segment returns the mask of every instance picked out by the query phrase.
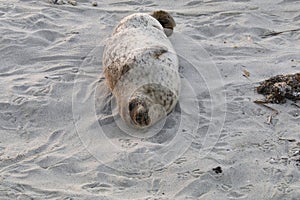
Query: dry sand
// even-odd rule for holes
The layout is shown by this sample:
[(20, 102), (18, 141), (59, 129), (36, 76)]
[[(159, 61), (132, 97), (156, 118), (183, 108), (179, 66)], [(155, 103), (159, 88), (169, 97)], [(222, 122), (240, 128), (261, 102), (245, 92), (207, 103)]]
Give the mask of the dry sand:
[[(181, 0), (169, 1), (127, 1), (123, 0), (77, 1), (76, 7), (70, 4), (54, 5), (45, 0), (40, 1), (26, 0), (1, 0), (0, 5), (0, 192), (0, 199), (211, 199), (215, 200), (234, 199), (257, 199), (300, 200), (300, 109), (289, 101), (283, 105), (269, 105), (280, 112), (268, 123), (272, 110), (254, 103), (254, 100), (264, 98), (255, 92), (258, 82), (278, 74), (300, 72), (300, 32), (291, 30), (300, 28), (300, 4), (298, 0), (279, 0), (185, 1)], [(123, 17), (136, 12), (148, 12), (163, 9), (171, 12), (177, 24), (174, 35), (170, 38), (180, 58), (183, 87), (180, 104), (169, 117), (159, 134), (142, 136), (137, 133), (127, 134), (118, 128), (120, 120), (107, 104), (110, 97), (100, 79), (102, 67), (101, 62), (104, 41), (111, 33), (113, 28)], [(265, 36), (272, 32), (287, 31), (280, 34)], [(250, 77), (242, 76), (249, 71)], [(97, 2), (98, 6), (92, 6), (93, 2)]]

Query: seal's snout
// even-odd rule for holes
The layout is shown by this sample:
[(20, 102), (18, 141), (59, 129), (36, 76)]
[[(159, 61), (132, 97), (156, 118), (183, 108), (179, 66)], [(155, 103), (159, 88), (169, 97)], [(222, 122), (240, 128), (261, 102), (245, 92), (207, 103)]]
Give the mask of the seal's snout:
[(148, 111), (144, 108), (145, 107), (139, 106), (136, 111), (135, 118), (135, 122), (141, 126), (144, 127), (142, 126), (146, 126), (150, 125), (150, 119), (148, 115)]
[(147, 106), (144, 104), (145, 103), (137, 100), (138, 99), (134, 99), (129, 102), (129, 110), (130, 116), (131, 118), (133, 123), (137, 126), (141, 128), (143, 128), (149, 126), (151, 122), (148, 111)]

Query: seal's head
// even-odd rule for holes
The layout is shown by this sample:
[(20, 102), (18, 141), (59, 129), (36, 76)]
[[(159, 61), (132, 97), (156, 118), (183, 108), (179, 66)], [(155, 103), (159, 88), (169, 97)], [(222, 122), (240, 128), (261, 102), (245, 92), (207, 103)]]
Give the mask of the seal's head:
[(159, 120), (166, 115), (166, 113), (164, 109), (161, 105), (153, 103), (153, 102), (149, 96), (144, 94), (139, 94), (141, 95), (133, 95), (129, 100), (128, 108), (131, 121), (135, 127), (140, 128), (146, 128), (151, 126), (157, 122)]
[(149, 15), (151, 15), (151, 16), (158, 20), (164, 29), (165, 34), (168, 36), (172, 35), (174, 27), (176, 26), (176, 24), (173, 18), (168, 12), (161, 10), (157, 11), (155, 11)]
[(144, 97), (138, 96), (139, 97), (132, 98), (130, 99), (128, 108), (129, 110), (130, 117), (134, 125), (140, 127), (146, 127), (150, 125), (151, 121), (149, 115), (149, 110)]

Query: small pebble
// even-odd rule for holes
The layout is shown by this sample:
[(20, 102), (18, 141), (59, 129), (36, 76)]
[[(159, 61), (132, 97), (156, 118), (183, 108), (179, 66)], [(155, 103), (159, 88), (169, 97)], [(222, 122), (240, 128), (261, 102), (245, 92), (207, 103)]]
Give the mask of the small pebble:
[(95, 7), (98, 5), (96, 1), (94, 1), (93, 3), (92, 1), (92, 6), (96, 6)]
[(66, 3), (62, 0), (49, 0), (51, 3), (59, 5), (65, 4)]
[(78, 5), (76, 4), (78, 3), (74, 0), (68, 0), (68, 3), (74, 6)]

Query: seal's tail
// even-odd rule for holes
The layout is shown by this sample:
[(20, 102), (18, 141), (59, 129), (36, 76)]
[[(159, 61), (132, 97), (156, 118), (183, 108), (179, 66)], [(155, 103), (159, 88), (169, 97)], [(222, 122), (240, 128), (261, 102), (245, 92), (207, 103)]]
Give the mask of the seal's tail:
[(173, 18), (168, 12), (161, 10), (157, 11), (155, 11), (152, 13), (150, 15), (159, 21), (162, 26), (163, 26), (165, 34), (168, 36), (172, 35), (174, 27), (176, 26), (176, 24)]

